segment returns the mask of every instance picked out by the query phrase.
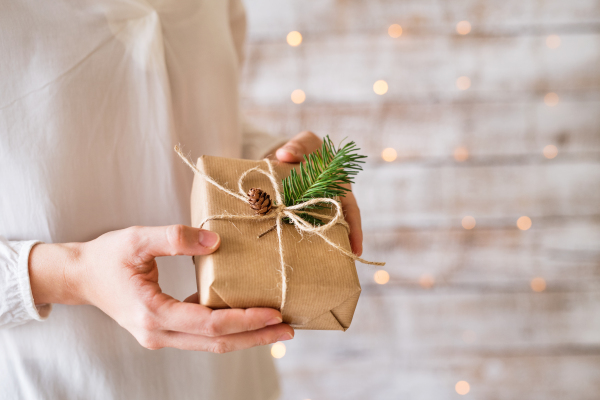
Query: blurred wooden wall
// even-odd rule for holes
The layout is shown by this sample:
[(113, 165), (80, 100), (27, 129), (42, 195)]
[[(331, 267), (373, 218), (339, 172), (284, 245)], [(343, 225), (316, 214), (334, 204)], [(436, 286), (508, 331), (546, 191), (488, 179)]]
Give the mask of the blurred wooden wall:
[[(391, 280), (383, 286), (373, 282), (373, 268), (357, 264), (364, 291), (349, 332), (298, 332), (295, 340), (287, 343), (287, 353), (278, 363), (283, 379), (285, 400), (475, 399), (578, 400), (600, 398), (600, 1), (584, 0), (333, 1), (248, 0), (249, 41), (242, 93), (245, 112), (256, 126), (290, 136), (302, 130), (355, 140), (370, 157), (355, 187), (364, 218), (366, 258), (386, 261)], [(285, 36), (296, 29), (304, 36), (299, 47), (288, 46)], [(292, 104), (289, 94), (297, 88), (307, 93), (304, 104)], [(380, 97), (372, 89), (376, 80), (386, 80), (390, 90)], [(392, 162), (382, 161), (381, 150), (390, 147), (397, 150), (398, 158)], [(464, 36), (455, 32), (458, 21), (469, 20), (473, 30)], [(519, 216), (530, 216), (533, 226), (524, 232), (515, 225)], [(454, 385), (462, 379), (470, 384), (470, 393), (458, 396)], [(531, 280), (543, 277), (547, 287), (541, 292), (532, 291)], [(401, 24), (404, 33), (392, 39), (387, 31), (390, 24)], [(556, 145), (559, 154), (550, 160), (542, 155), (546, 145)], [(460, 163), (452, 156), (459, 146), (468, 150), (468, 158)], [(467, 215), (475, 217), (475, 229), (463, 229), (460, 221)], [(461, 75), (471, 80), (468, 90), (457, 90), (456, 81)], [(559, 103), (551, 107), (543, 101), (549, 91), (558, 95)], [(548, 35), (558, 35), (561, 44), (553, 50), (547, 46)]]

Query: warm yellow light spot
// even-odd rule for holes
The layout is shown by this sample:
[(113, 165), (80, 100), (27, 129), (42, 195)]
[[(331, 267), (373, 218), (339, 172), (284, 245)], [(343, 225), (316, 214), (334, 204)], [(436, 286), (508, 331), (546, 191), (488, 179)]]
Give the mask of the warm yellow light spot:
[(546, 288), (546, 280), (540, 277), (536, 277), (531, 280), (530, 285), (532, 290), (536, 292), (541, 292), (545, 290)]
[(387, 271), (383, 270), (378, 270), (380, 271), (375, 272), (374, 277), (375, 282), (382, 285), (388, 283), (390, 278), (389, 274)]
[(387, 148), (382, 151), (382, 156), (383, 160), (389, 162), (393, 162), (397, 157), (397, 152), (395, 149), (391, 148)]
[(303, 90), (299, 89), (297, 89), (293, 91), (291, 95), (291, 100), (296, 104), (300, 104), (304, 102), (306, 98), (306, 96)]
[(287, 34), (287, 43), (291, 46), (295, 47), (300, 45), (302, 41), (302, 35), (297, 31), (293, 31)]
[(476, 339), (476, 334), (474, 331), (470, 330), (465, 330), (462, 334), (462, 338), (465, 343), (473, 343)]
[(544, 156), (549, 159), (552, 159), (556, 157), (558, 153), (558, 150), (556, 146), (552, 145), (548, 145), (544, 147), (543, 152)]
[(283, 357), (286, 353), (286, 348), (284, 343), (278, 342), (274, 344), (273, 344), (271, 348), (271, 354), (274, 358), (279, 359)]
[(526, 216), (521, 216), (517, 221), (517, 227), (521, 230), (528, 230), (532, 226), (532, 222), (530, 218)]
[(468, 382), (464, 381), (460, 381), (456, 383), (455, 388), (456, 392), (460, 395), (466, 395), (470, 390), (470, 386)]
[(546, 43), (547, 47), (551, 49), (555, 49), (559, 47), (561, 43), (561, 40), (559, 36), (557, 35), (549, 35), (546, 39)]
[(379, 95), (383, 95), (383, 94), (387, 93), (388, 89), (388, 85), (386, 81), (382, 80), (379, 80), (374, 83), (373, 88), (374, 92)]
[(556, 93), (552, 92), (550, 92), (546, 94), (544, 98), (544, 102), (546, 105), (551, 107), (556, 106), (559, 102), (559, 97)]
[(471, 79), (466, 76), (462, 76), (456, 79), (456, 87), (460, 90), (466, 90), (470, 88), (471, 84)]
[(388, 34), (393, 38), (397, 38), (401, 36), (403, 31), (401, 26), (397, 24), (392, 24), (388, 29)]
[(423, 274), (419, 279), (419, 285), (423, 288), (428, 289), (434, 286), (435, 281), (434, 277), (430, 274)]
[(455, 160), (459, 162), (463, 162), (467, 160), (469, 156), (469, 153), (466, 147), (457, 147), (454, 151), (454, 156)]
[(476, 224), (476, 221), (474, 217), (470, 216), (465, 216), (462, 220), (462, 227), (465, 229), (469, 230), (474, 228)]
[(467, 21), (460, 21), (456, 26), (456, 30), (458, 34), (463, 35), (470, 33), (471, 29), (471, 24)]

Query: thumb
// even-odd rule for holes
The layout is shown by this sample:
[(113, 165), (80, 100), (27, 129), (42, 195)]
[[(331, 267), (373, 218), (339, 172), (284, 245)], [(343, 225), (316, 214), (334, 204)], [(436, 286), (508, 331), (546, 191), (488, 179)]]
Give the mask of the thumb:
[(217, 250), (220, 245), (220, 237), (217, 233), (206, 230), (199, 229), (183, 225), (173, 225), (161, 227), (141, 227), (135, 228), (135, 235), (143, 247), (143, 252), (148, 255), (153, 257), (183, 255), (193, 256), (210, 254)]
[(303, 162), (303, 155), (312, 153), (322, 145), (322, 139), (313, 133), (308, 131), (304, 131), (296, 135), (276, 152), (277, 159), (282, 162), (292, 163)]

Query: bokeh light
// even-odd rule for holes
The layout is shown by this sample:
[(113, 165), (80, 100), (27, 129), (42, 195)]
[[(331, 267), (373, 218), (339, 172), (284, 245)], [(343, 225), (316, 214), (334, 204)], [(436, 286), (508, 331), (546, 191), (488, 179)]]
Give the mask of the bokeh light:
[(401, 36), (403, 31), (401, 26), (397, 24), (392, 24), (388, 29), (388, 34), (393, 38), (397, 38)]
[(303, 90), (299, 89), (297, 89), (293, 91), (291, 95), (291, 100), (296, 104), (300, 104), (304, 102), (306, 98), (306, 96)]
[(476, 221), (474, 217), (470, 216), (465, 216), (462, 220), (462, 226), (463, 228), (468, 230), (473, 229), (476, 225)]
[(536, 277), (531, 280), (530, 285), (531, 289), (536, 292), (541, 292), (545, 290), (546, 288), (546, 283), (545, 279), (540, 277)]
[(457, 23), (456, 28), (457, 33), (461, 35), (466, 35), (471, 32), (471, 25), (468, 21), (464, 20), (466, 21), (461, 21)]
[(532, 223), (531, 219), (527, 216), (521, 216), (517, 221), (517, 227), (521, 230), (527, 230), (531, 228), (532, 224)]
[(546, 39), (546, 43), (547, 47), (551, 49), (555, 49), (559, 47), (561, 43), (561, 40), (559, 36), (557, 35), (549, 35)]
[(390, 277), (388, 272), (384, 270), (379, 270), (375, 272), (374, 277), (375, 282), (379, 284), (383, 285), (389, 282)]
[(546, 145), (543, 150), (543, 154), (546, 158), (551, 159), (555, 158), (557, 156), (558, 152), (558, 150), (556, 146), (552, 145)]
[(383, 95), (383, 94), (387, 93), (388, 89), (388, 85), (386, 81), (382, 80), (378, 80), (374, 83), (373, 88), (374, 92), (379, 95)]
[(470, 88), (471, 84), (471, 79), (466, 76), (462, 76), (456, 79), (456, 87), (460, 90), (466, 90)]
[(291, 31), (293, 32), (289, 32), (286, 39), (287, 39), (287, 43), (291, 46), (295, 47), (300, 45), (302, 41), (302, 35), (297, 31)]
[(459, 162), (463, 162), (467, 160), (469, 156), (469, 153), (467, 148), (462, 146), (456, 148), (453, 155), (455, 160)]
[(272, 344), (271, 350), (271, 354), (274, 358), (279, 359), (285, 356), (286, 352), (286, 347), (284, 343), (279, 342)]
[(435, 280), (433, 276), (430, 274), (423, 274), (419, 279), (419, 285), (423, 288), (427, 289), (431, 288), (435, 284)]
[(559, 97), (556, 93), (552, 92), (550, 92), (546, 94), (544, 98), (544, 102), (546, 105), (551, 107), (556, 106), (559, 102)]
[(393, 162), (397, 157), (397, 151), (393, 148), (387, 148), (382, 151), (382, 155), (381, 155), (384, 161), (389, 162)]
[(468, 394), (470, 390), (470, 386), (468, 382), (464, 381), (460, 381), (456, 383), (455, 388), (456, 392), (460, 395), (464, 395)]

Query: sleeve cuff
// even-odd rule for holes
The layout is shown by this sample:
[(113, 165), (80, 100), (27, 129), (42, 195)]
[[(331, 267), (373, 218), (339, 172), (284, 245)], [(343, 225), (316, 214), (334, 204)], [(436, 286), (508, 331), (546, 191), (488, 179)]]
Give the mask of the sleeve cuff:
[(30, 318), (39, 321), (47, 319), (52, 309), (52, 304), (42, 304), (36, 305), (33, 298), (29, 274), (29, 256), (32, 248), (41, 241), (27, 241), (22, 243), (18, 257), (18, 281), (21, 299), (26, 311)]

